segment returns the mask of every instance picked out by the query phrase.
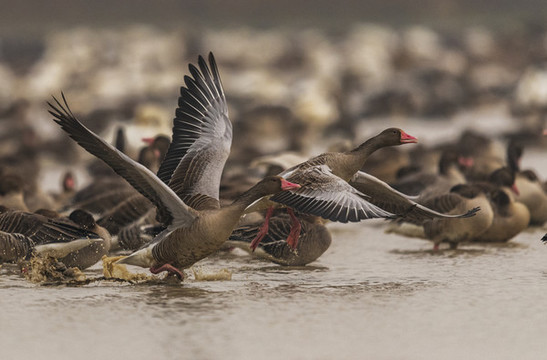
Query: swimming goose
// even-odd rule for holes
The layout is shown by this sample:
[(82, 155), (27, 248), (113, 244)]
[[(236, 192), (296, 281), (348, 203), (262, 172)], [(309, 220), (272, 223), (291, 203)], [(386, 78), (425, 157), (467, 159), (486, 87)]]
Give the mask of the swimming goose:
[(189, 64), (191, 76), (184, 76), (186, 87), (182, 87), (173, 127), (172, 142), (157, 175), (114, 148), (79, 122), (72, 113), (63, 94), (64, 106), (54, 98), (56, 105), (49, 104), (55, 121), (84, 149), (101, 159), (157, 207), (159, 219), (167, 228), (156, 236), (152, 244), (117, 262), (150, 268), (153, 273), (167, 271), (183, 279), (182, 269), (188, 267), (217, 250), (229, 236), (247, 206), (263, 196), (300, 187), (278, 176), (265, 178), (243, 194), (230, 205), (219, 208), (219, 185), (223, 167), (228, 156), (232, 138), (232, 126), (230, 122), (224, 93), (214, 57), (210, 52), (208, 65), (201, 55), (198, 59), (199, 69)]
[(251, 242), (251, 248), (255, 249), (268, 231), (268, 222), (275, 206), (272, 202), (280, 203), (288, 208), (287, 210), (292, 220), (292, 229), (286, 242), (295, 249), (298, 241), (299, 227), (298, 219), (294, 215), (293, 209), (306, 214), (319, 216), (332, 221), (345, 222), (356, 222), (364, 219), (393, 217), (393, 214), (367, 202), (366, 197), (347, 183), (359, 171), (370, 154), (383, 147), (417, 142), (416, 138), (397, 128), (388, 128), (352, 150), (345, 152), (332, 152), (319, 155), (286, 170), (278, 174), (289, 181), (298, 183), (302, 186), (297, 190), (278, 194), (268, 198), (261, 199), (247, 210), (249, 212), (268, 207), (264, 224), (258, 234), (256, 239)]
[[(325, 221), (319, 217), (303, 215), (298, 215), (298, 219), (301, 225), (301, 230), (298, 243), (295, 252), (286, 241), (291, 229), (291, 220), (289, 216), (285, 214), (276, 214), (271, 217), (267, 233), (258, 246), (257, 250), (252, 252), (253, 256), (266, 259), (275, 263), (288, 266), (302, 266), (314, 261), (322, 255), (330, 246), (332, 239), (331, 234), (324, 225)], [(241, 226), (235, 229), (230, 236), (225, 245), (239, 248), (247, 251), (251, 250), (249, 245), (260, 230), (263, 220), (262, 219), (254, 223)]]
[(84, 230), (97, 234), (103, 241), (99, 242), (95, 242), (78, 250), (70, 252), (67, 256), (59, 258), (59, 260), (69, 267), (79, 267), (80, 269), (84, 269), (93, 265), (99, 261), (103, 256), (108, 254), (111, 248), (111, 235), (107, 230), (96, 223), (92, 215), (87, 212), (80, 209), (76, 209), (69, 216), (70, 220), (81, 227)]
[[(91, 246), (99, 246), (105, 242), (99, 235), (70, 221), (61, 219), (53, 219), (40, 215), (22, 211), (10, 210), (4, 207), (0, 207), (0, 260), (12, 262), (27, 258), (34, 254), (49, 255), (59, 259), (69, 256), (73, 253)], [(98, 261), (100, 256), (93, 263), (76, 261), (64, 265), (71, 267), (77, 266), (83, 269), (92, 265)]]

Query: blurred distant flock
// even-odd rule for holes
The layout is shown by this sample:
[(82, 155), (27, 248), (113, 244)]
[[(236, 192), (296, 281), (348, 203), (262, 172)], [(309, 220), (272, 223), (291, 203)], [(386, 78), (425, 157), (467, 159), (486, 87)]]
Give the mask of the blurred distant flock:
[[(48, 121), (47, 129), (52, 128), (43, 102), (64, 90), (79, 115), (102, 114), (89, 119), (97, 131), (111, 120), (128, 121), (138, 117), (154, 116), (162, 130), (169, 129), (178, 92), (187, 64), (201, 54), (213, 51), (218, 60), (228, 98), (232, 120), (235, 124), (259, 106), (286, 106), (294, 120), (302, 123), (302, 132), (320, 133), (335, 128), (346, 137), (354, 137), (357, 123), (374, 117), (449, 118), (463, 109), (471, 110), (487, 105), (501, 106), (499, 114), (515, 120), (520, 128), (535, 134), (544, 125), (541, 111), (547, 104), (547, 32), (531, 26), (512, 33), (494, 33), (484, 28), (464, 28), (458, 33), (444, 34), (419, 26), (398, 30), (376, 25), (363, 24), (352, 28), (345, 33), (327, 34), (318, 30), (260, 30), (248, 28), (198, 31), (184, 30), (164, 31), (142, 25), (119, 30), (107, 30), (80, 28), (48, 34), (31, 49), (24, 49), (26, 60), (24, 67), (17, 60), (17, 53), (7, 53), (0, 42), (0, 113), (3, 120), (16, 119), (34, 127)], [(40, 129), (40, 136), (53, 135)], [(277, 150), (291, 150), (285, 146)]]

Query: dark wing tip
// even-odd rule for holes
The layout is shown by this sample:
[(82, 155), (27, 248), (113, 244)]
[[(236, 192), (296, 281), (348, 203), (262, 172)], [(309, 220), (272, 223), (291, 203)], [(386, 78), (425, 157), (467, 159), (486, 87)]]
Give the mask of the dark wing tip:
[(475, 216), (476, 213), (482, 209), (479, 207), (475, 207), (467, 212), (467, 213), (460, 217), (465, 218)]
[(542, 238), (541, 240), (544, 244), (547, 243), (547, 232)]

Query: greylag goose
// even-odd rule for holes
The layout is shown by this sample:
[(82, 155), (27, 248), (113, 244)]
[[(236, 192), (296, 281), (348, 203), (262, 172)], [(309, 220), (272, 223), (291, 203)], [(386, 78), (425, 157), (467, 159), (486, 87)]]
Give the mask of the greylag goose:
[(527, 170), (521, 171), (520, 166), (520, 161), (523, 151), (523, 147), (513, 142), (509, 144), (507, 151), (507, 159), (509, 168), (515, 173), (515, 185), (518, 189), (518, 193), (516, 193), (515, 200), (525, 204), (530, 213), (530, 225), (541, 225), (547, 221), (547, 195), (536, 173), (532, 170)]
[(98, 219), (97, 223), (105, 228), (113, 235), (112, 250), (120, 248), (128, 250), (137, 250), (145, 243), (150, 241), (152, 237), (140, 230), (143, 227), (159, 225), (156, 219), (156, 207), (145, 197), (137, 193), (102, 214), (102, 217)]
[(156, 236), (152, 244), (118, 261), (120, 263), (148, 267), (154, 273), (167, 271), (183, 279), (180, 269), (188, 267), (217, 250), (229, 236), (246, 208), (257, 199), (267, 195), (300, 187), (278, 176), (266, 177), (229, 205), (221, 208), (219, 204), (219, 187), (221, 174), (228, 155), (232, 138), (232, 129), (224, 93), (214, 57), (210, 52), (208, 65), (201, 55), (198, 59), (199, 69), (189, 64), (191, 76), (184, 76), (186, 87), (182, 87), (173, 127), (172, 142), (157, 175), (119, 151), (82, 125), (73, 115), (63, 95), (64, 106), (55, 99), (56, 106), (49, 103), (55, 121), (84, 149), (101, 159), (157, 207), (158, 217), (167, 228)]
[(109, 176), (104, 178), (99, 178), (77, 192), (71, 201), (63, 210), (74, 209), (82, 209), (92, 213), (101, 215), (127, 199), (137, 194), (139, 194), (123, 180)]
[(473, 159), (473, 164), (465, 169), (466, 178), (470, 181), (485, 181), (493, 171), (505, 165), (503, 147), (498, 143), (481, 134), (468, 130), (463, 132), (457, 144), (458, 151), (465, 156)]
[(149, 223), (156, 217), (154, 205), (145, 197), (138, 193), (137, 193), (118, 204), (102, 214), (101, 218), (97, 219), (98, 224), (104, 227), (112, 234), (117, 234), (120, 230), (122, 228), (133, 223), (137, 223), (141, 224), (145, 223)]
[(474, 241), (485, 242), (504, 242), (509, 240), (515, 236), (527, 227), (530, 220), (530, 214), (527, 207), (523, 204), (514, 200), (508, 194), (505, 189), (498, 188), (491, 192), (489, 196), (493, 211), (493, 222), (487, 230), (473, 239)]
[(169, 139), (165, 136), (159, 135), (153, 138), (143, 138), (142, 140), (149, 145), (140, 150), (138, 158), (139, 158), (139, 162), (154, 172), (157, 172), (168, 150), (170, 143)]
[(452, 249), (457, 248), (458, 243), (468, 241), (479, 236), (489, 228), (493, 221), (493, 211), (489, 201), (486, 195), (481, 187), (469, 184), (461, 184), (453, 187), (448, 194), (438, 196), (423, 204), (442, 213), (453, 214), (460, 214), (470, 208), (479, 208), (482, 210), (472, 217), (463, 219), (450, 219), (436, 218), (431, 220), (425, 221), (423, 225), (425, 236), (430, 240), (434, 242), (434, 251), (438, 250), (440, 242), (447, 241)]
[(287, 210), (292, 220), (292, 229), (286, 241), (292, 248), (296, 248), (300, 226), (298, 220), (294, 215), (293, 209), (306, 214), (319, 216), (332, 221), (346, 222), (350, 221), (355, 222), (365, 219), (394, 217), (393, 214), (367, 202), (366, 197), (348, 184), (349, 180), (359, 171), (370, 154), (383, 147), (417, 142), (416, 138), (397, 128), (390, 128), (383, 131), (378, 135), (371, 138), (352, 150), (345, 152), (332, 152), (319, 155), (286, 170), (278, 174), (289, 181), (298, 183), (302, 186), (297, 190), (278, 194), (268, 198), (261, 199), (247, 210), (249, 212), (268, 207), (264, 224), (258, 233), (256, 239), (251, 242), (251, 248), (255, 249), (268, 231), (268, 222), (276, 205), (271, 202), (280, 203), (288, 208)]
[(103, 256), (108, 254), (111, 248), (111, 235), (107, 230), (96, 223), (92, 215), (85, 211), (79, 209), (74, 211), (69, 215), (69, 219), (84, 230), (97, 234), (103, 241), (99, 242), (95, 242), (81, 249), (71, 252), (66, 256), (59, 258), (59, 260), (69, 267), (79, 267), (80, 269), (84, 269), (93, 265), (99, 261)]
[[(252, 252), (253, 256), (266, 259), (275, 263), (288, 266), (302, 266), (311, 263), (321, 256), (330, 246), (332, 239), (331, 234), (324, 225), (324, 220), (319, 217), (302, 215), (297, 216), (301, 226), (301, 230), (298, 243), (295, 251), (290, 247), (286, 241), (291, 229), (291, 218), (285, 214), (277, 214), (271, 217), (267, 233), (258, 246), (257, 250)], [(230, 236), (225, 245), (239, 248), (247, 251), (251, 251), (249, 245), (260, 230), (263, 220), (262, 219), (254, 223), (241, 226), (235, 229)]]
[(425, 192), (429, 192), (433, 191), (439, 194), (447, 192), (454, 186), (465, 182), (466, 180), (460, 168), (470, 166), (470, 159), (463, 157), (455, 149), (445, 149), (442, 153), (438, 163), (438, 173), (420, 172), (410, 174), (400, 179), (392, 185), (393, 188), (407, 195), (419, 195)]
[(63, 176), (61, 184), (62, 192), (51, 195), (56, 204), (55, 208), (57, 209), (61, 208), (65, 206), (69, 203), (76, 193), (76, 181), (74, 175), (71, 171), (67, 171)]
[(0, 205), (4, 206), (10, 209), (28, 211), (28, 208), (24, 200), (24, 196), (23, 179), (17, 175), (8, 174), (0, 176)]
[[(64, 264), (70, 267), (78, 267), (83, 269), (96, 263), (100, 258), (95, 255), (96, 249), (105, 246), (105, 240), (101, 236), (70, 221), (59, 219), (51, 219), (38, 214), (11, 210), (1, 207), (0, 212), (0, 260), (4, 262), (13, 262), (28, 258), (33, 254), (42, 255), (47, 255), (68, 261)], [(80, 253), (72, 262), (70, 256), (76, 253)], [(89, 259), (95, 256), (95, 260)]]
[(117, 234), (113, 239), (111, 250), (115, 250), (120, 249), (136, 251), (146, 245), (149, 245), (156, 235), (157, 235), (166, 228), (161, 225), (154, 225), (135, 223), (131, 223), (121, 228)]
[(445, 213), (437, 211), (432, 208), (423, 205), (415, 201), (420, 198), (408, 196), (392, 188), (386, 183), (369, 174), (360, 171), (350, 180), (349, 184), (360, 192), (366, 195), (369, 202), (391, 213), (397, 214), (399, 220), (420, 225), (429, 220), (436, 219), (460, 219), (472, 217), (480, 210), (480, 206), (474, 206), (464, 209), (460, 212)]
[[(287, 170), (279, 174), (289, 180), (299, 182), (302, 187), (297, 190), (283, 193), (271, 197), (271, 201), (278, 202), (289, 207), (288, 211), (293, 220), (294, 232), (290, 233), (287, 241), (292, 247), (296, 246), (298, 235), (298, 221), (293, 215), (291, 207), (300, 212), (323, 217), (330, 220), (343, 222), (352, 221), (358, 221), (365, 218), (380, 217), (406, 217), (420, 223), (426, 219), (437, 218), (463, 218), (473, 216), (480, 208), (476, 207), (457, 213), (443, 214), (425, 207), (416, 203), (410, 197), (398, 192), (382, 181), (363, 172), (358, 171), (359, 163), (365, 161), (367, 156), (376, 150), (383, 147), (416, 142), (417, 139), (396, 128), (391, 128), (370, 139), (355, 149), (345, 153), (326, 153)], [(255, 248), (267, 230), (267, 221), (265, 225), (251, 246)], [(266, 215), (267, 220), (272, 208), (270, 207)]]

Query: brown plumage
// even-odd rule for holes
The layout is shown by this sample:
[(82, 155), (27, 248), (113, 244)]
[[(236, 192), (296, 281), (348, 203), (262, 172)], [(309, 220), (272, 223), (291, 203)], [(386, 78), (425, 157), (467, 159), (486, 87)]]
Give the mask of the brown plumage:
[[(332, 238), (330, 233), (324, 224), (324, 220), (318, 217), (301, 215), (297, 215), (301, 226), (301, 230), (297, 246), (294, 251), (286, 241), (291, 229), (291, 220), (289, 216), (285, 214), (276, 214), (270, 220), (268, 232), (259, 245), (256, 251), (251, 254), (256, 257), (263, 258), (278, 264), (288, 266), (301, 266), (306, 265), (314, 261), (322, 255), (330, 246)], [(240, 226), (234, 230), (225, 244), (227, 246), (237, 247), (250, 252), (250, 244), (260, 230), (263, 219), (250, 224)]]
[(479, 236), (489, 228), (493, 220), (493, 211), (484, 191), (479, 187), (473, 185), (461, 184), (451, 189), (450, 193), (430, 199), (425, 205), (440, 212), (450, 214), (460, 214), (466, 211), (470, 208), (480, 207), (481, 211), (474, 216), (469, 218), (457, 219), (449, 219), (437, 218), (424, 222), (424, 231), (427, 238), (434, 242), (434, 250), (438, 249), (440, 243), (444, 241), (449, 242), (451, 248), (457, 248), (458, 243), (468, 241)]
[(513, 200), (511, 196), (507, 193), (505, 189), (497, 189), (490, 193), (491, 204), (493, 211), (493, 219), (492, 223), (487, 230), (473, 239), (474, 241), (485, 242), (504, 242), (509, 240), (518, 234), (527, 227), (530, 220), (530, 214), (527, 207), (523, 204)]
[(225, 98), (214, 57), (209, 54), (209, 66), (200, 55), (198, 61), (199, 69), (192, 65), (188, 66), (193, 77), (185, 76), (186, 87), (182, 87), (173, 128), (173, 139), (157, 175), (128, 157), (103, 140), (80, 123), (71, 112), (63, 95), (64, 106), (56, 100), (50, 112), (65, 131), (86, 150), (101, 159), (157, 207), (159, 219), (167, 228), (156, 236), (152, 244), (119, 261), (123, 263), (149, 267), (154, 273), (166, 270), (182, 277), (181, 269), (189, 266), (217, 250), (228, 237), (245, 209), (250, 203), (263, 196), (299, 187), (279, 177), (265, 178), (226, 207), (219, 207), (219, 185), (223, 167), (228, 156), (232, 137), (232, 129)]
[(78, 223), (71, 221), (73, 219), (49, 218), (42, 215), (21, 211), (9, 210), (5, 208), (0, 208), (0, 260), (12, 262), (27, 258), (34, 254), (48, 254), (61, 260), (69, 267), (77, 267), (84, 269), (96, 263), (103, 254), (97, 254), (98, 249), (108, 248), (109, 235), (102, 232), (93, 226), (93, 221), (86, 218), (85, 222), (79, 221)]

